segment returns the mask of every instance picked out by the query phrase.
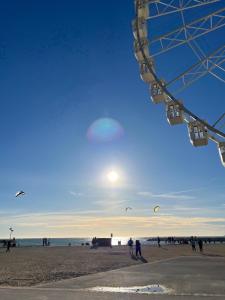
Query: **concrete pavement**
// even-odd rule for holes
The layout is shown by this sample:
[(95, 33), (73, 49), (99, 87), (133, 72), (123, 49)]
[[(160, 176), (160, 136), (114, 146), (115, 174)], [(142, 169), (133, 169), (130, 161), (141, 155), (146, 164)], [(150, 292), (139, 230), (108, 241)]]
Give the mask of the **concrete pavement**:
[[(225, 259), (222, 257), (209, 257), (204, 255), (201, 257), (181, 257), (174, 259), (169, 259), (157, 262), (139, 265), (123, 268), (119, 270), (110, 271), (81, 277), (38, 286), (31, 288), (0, 288), (0, 299), (9, 300), (56, 300), (60, 299), (71, 300), (98, 300), (133, 299), (142, 300), (146, 299), (157, 300), (182, 300), (197, 299), (202, 300), (221, 299), (225, 299)], [(90, 291), (89, 288), (100, 286), (121, 287), (150, 285), (151, 284), (160, 284), (171, 290), (171, 295), (152, 295), (136, 294), (114, 293), (106, 292), (108, 293)]]

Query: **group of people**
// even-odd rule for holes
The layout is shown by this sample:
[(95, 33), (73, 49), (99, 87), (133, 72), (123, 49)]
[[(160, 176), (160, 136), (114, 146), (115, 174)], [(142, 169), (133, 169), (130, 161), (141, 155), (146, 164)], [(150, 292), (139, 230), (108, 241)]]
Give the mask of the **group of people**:
[(43, 238), (42, 241), (42, 245), (43, 247), (48, 246), (50, 246), (50, 239), (46, 238)]
[(13, 239), (5, 240), (1, 241), (3, 242), (3, 247), (6, 247), (6, 252), (10, 252), (10, 248), (12, 247), (16, 247), (16, 241), (14, 237)]
[[(141, 258), (142, 257), (141, 246), (141, 244), (139, 240), (136, 240), (135, 245), (135, 253), (137, 258), (139, 254)], [(134, 255), (134, 251), (133, 246), (134, 246), (134, 242), (131, 237), (128, 242), (129, 250), (130, 255), (132, 256)]]
[[(194, 251), (195, 253), (196, 249), (196, 241), (193, 237), (190, 241), (191, 243), (192, 251)], [(200, 238), (197, 242), (199, 247), (199, 251), (202, 252), (203, 252), (203, 242)]]

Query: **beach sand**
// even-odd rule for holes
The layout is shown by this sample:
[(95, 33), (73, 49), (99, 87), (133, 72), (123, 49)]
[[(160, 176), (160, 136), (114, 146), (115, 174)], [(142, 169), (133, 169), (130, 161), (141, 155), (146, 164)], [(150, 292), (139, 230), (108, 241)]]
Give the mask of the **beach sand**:
[(212, 257), (225, 257), (225, 245), (219, 244), (217, 245), (204, 245), (204, 254), (199, 253), (198, 248), (196, 253), (192, 252), (190, 245), (169, 245), (159, 248), (156, 246), (143, 246), (142, 249), (144, 260), (132, 258), (129, 255), (127, 246), (116, 246), (112, 248), (105, 248), (91, 249), (88, 247), (75, 246), (77, 247), (36, 247), (12, 248), (10, 253), (6, 253), (4, 248), (0, 248), (0, 286), (31, 286), (40, 283), (48, 282), (90, 274), (119, 268), (131, 265), (154, 261), (169, 258), (180, 256), (201, 255), (206, 255)]

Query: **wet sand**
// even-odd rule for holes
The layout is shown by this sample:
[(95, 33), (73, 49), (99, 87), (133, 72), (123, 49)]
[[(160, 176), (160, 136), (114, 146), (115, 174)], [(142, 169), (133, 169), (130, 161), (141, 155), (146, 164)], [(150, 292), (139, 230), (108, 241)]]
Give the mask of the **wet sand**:
[(225, 257), (225, 244), (217, 245), (204, 245), (204, 253), (194, 252), (191, 249), (190, 245), (169, 245), (159, 248), (155, 246), (142, 246), (142, 252), (144, 259), (138, 259), (131, 257), (128, 252), (128, 247), (124, 246), (117, 246), (112, 248), (105, 248), (91, 249), (88, 247), (46, 247), (48, 248), (38, 247), (11, 248), (10, 253), (6, 253), (4, 248), (0, 248), (0, 286), (31, 286), (40, 283), (55, 281), (62, 279), (78, 277), (84, 275), (96, 273), (109, 270), (118, 269), (122, 267), (174, 257), (183, 256), (193, 256), (204, 255), (212, 257)]

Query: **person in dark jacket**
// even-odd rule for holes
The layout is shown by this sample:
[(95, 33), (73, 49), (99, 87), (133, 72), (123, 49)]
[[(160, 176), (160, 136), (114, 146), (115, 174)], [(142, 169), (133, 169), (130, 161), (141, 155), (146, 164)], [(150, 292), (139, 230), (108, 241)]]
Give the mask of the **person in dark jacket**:
[(130, 255), (132, 256), (133, 254), (133, 241), (131, 237), (128, 242), (129, 250)]
[(136, 258), (139, 254), (140, 256), (141, 257), (142, 257), (141, 248), (141, 244), (139, 240), (136, 240)]
[(198, 241), (198, 243), (200, 252), (203, 252), (203, 242), (200, 238)]
[(158, 247), (161, 247), (160, 242), (160, 238), (158, 236), (157, 240), (158, 244)]
[(7, 247), (6, 252), (10, 252), (11, 242), (9, 239), (7, 242)]

